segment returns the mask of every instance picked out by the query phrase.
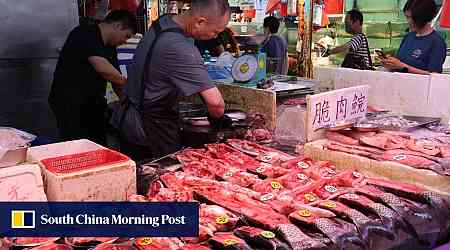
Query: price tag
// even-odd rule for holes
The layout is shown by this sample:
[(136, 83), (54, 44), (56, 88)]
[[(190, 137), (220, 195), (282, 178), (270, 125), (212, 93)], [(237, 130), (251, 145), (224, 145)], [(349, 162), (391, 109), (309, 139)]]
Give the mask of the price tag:
[(281, 183), (280, 183), (277, 181), (272, 181), (271, 184), (272, 188), (275, 189), (281, 189), (282, 187)]
[(350, 194), (346, 194), (343, 196), (349, 199), (358, 199), (359, 197), (359, 196), (355, 194), (349, 193)]
[(217, 223), (222, 225), (228, 223), (229, 220), (228, 217), (229, 216), (223, 215), (216, 218), (216, 223)]
[(306, 201), (310, 202), (314, 202), (316, 199), (316, 198), (313, 194), (307, 193), (309, 194), (305, 194), (304, 197)]
[(328, 173), (334, 175), (336, 174), (336, 171), (334, 169), (328, 168)]
[(308, 178), (306, 175), (302, 174), (297, 174), (297, 177), (301, 180), (307, 180)]
[(406, 159), (408, 157), (405, 155), (397, 155), (392, 158), (396, 161), (401, 161)]
[(270, 155), (266, 155), (268, 154), (264, 155), (262, 158), (262, 161), (269, 162), (274, 158)]
[(298, 212), (298, 214), (302, 217), (310, 217), (312, 214), (310, 211), (306, 209), (303, 209)]
[(233, 172), (228, 172), (223, 175), (225, 176), (223, 177), (228, 178), (233, 176)]
[(256, 172), (260, 174), (264, 172), (265, 172), (266, 168), (262, 166), (262, 167), (257, 168), (256, 171)]
[(270, 193), (263, 195), (260, 197), (260, 200), (264, 202), (270, 200), (274, 198), (274, 195)]
[(334, 193), (338, 191), (337, 188), (331, 185), (327, 185), (323, 188), (328, 192), (330, 193)]
[(312, 128), (313, 131), (326, 127), (352, 123), (357, 120), (364, 117), (367, 113), (369, 88), (371, 88), (367, 85), (341, 89), (319, 94), (308, 96), (307, 100), (308, 104), (308, 127)]
[(324, 203), (324, 206), (328, 208), (336, 208), (337, 205), (335, 205), (337, 204), (331, 201), (328, 201)]
[(309, 165), (307, 163), (303, 162), (298, 162), (297, 165), (298, 167), (304, 169), (308, 169), (309, 167)]
[(234, 245), (238, 243), (238, 241), (234, 239), (225, 239), (223, 242), (224, 246), (229, 246)]
[(352, 173), (354, 178), (360, 178), (362, 176), (361, 173), (355, 171)]
[(261, 236), (265, 237), (263, 238), (271, 239), (275, 238), (276, 235), (272, 232), (268, 231), (263, 231), (261, 234)]
[(136, 244), (140, 246), (146, 246), (152, 244), (152, 238), (148, 237), (143, 237), (145, 238), (141, 238), (136, 241)]

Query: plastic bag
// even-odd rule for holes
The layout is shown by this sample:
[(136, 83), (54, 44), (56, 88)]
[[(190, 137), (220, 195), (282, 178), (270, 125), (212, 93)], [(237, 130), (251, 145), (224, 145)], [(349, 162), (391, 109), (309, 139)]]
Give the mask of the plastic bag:
[(306, 108), (300, 105), (282, 105), (277, 108), (277, 123), (275, 133), (275, 141), (282, 145), (292, 146), (294, 147), (298, 144), (303, 144), (307, 138), (305, 133), (306, 129), (305, 125), (306, 113), (307, 113)]
[(19, 148), (26, 146), (31, 142), (37, 138), (33, 135), (23, 131), (18, 130), (14, 128), (8, 127), (0, 127), (0, 158), (2, 158), (7, 151)]
[(231, 71), (229, 68), (225, 67), (221, 67), (211, 63), (206, 65), (208, 66), (207, 67), (208, 73), (211, 79), (218, 82), (225, 83), (231, 83), (234, 81), (232, 75), (231, 76)]

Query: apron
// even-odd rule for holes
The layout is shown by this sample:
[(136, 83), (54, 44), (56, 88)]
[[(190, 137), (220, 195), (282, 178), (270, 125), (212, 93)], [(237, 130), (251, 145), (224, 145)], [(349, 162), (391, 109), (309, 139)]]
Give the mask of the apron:
[(159, 118), (150, 117), (144, 115), (143, 123), (149, 142), (153, 142), (147, 146), (150, 151), (152, 158), (158, 158), (178, 151), (182, 148), (181, 137), (180, 125), (178, 120)]

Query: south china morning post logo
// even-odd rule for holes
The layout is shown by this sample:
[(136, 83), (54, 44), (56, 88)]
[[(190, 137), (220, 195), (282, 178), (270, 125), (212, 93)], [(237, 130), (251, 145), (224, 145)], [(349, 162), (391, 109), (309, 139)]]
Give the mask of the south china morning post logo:
[(4, 220), (0, 220), (0, 237), (61, 237), (69, 235), (73, 237), (88, 237), (93, 234), (103, 237), (140, 237), (144, 235), (151, 237), (193, 237), (198, 235), (199, 213), (199, 203), (147, 203), (99, 202), (26, 202), (0, 202), (0, 214), (6, 215)]
[(33, 210), (12, 210), (11, 213), (11, 228), (14, 229), (35, 229), (35, 211)]

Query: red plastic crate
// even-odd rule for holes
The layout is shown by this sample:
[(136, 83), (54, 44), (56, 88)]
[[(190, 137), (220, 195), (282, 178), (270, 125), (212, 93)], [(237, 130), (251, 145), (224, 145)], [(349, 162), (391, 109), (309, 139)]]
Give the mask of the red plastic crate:
[(113, 150), (105, 149), (101, 149), (99, 150), (91, 151), (83, 153), (75, 154), (52, 158), (45, 159), (41, 161), (45, 168), (50, 171), (54, 173), (60, 173), (64, 174), (78, 171), (101, 167), (103, 166), (116, 164), (125, 162), (131, 160), (126, 156)]

